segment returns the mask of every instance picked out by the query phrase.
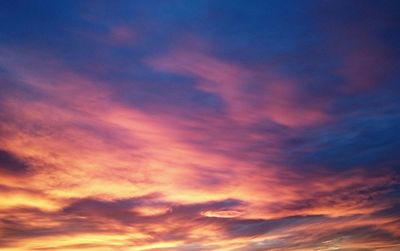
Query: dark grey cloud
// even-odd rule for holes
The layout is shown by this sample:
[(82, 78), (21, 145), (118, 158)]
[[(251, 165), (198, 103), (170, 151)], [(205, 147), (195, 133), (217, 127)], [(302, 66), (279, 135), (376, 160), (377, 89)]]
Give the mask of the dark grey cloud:
[(25, 174), (27, 173), (29, 169), (29, 165), (23, 160), (19, 158), (10, 152), (5, 150), (0, 149), (0, 171), (4, 171), (9, 173), (18, 175)]
[(267, 220), (261, 219), (254, 219), (244, 220), (237, 219), (227, 220), (226, 230), (229, 236), (234, 237), (246, 237), (255, 236), (279, 230), (292, 227), (297, 225), (308, 224), (312, 224), (316, 222), (320, 222), (327, 219), (325, 216), (293, 216), (276, 219)]

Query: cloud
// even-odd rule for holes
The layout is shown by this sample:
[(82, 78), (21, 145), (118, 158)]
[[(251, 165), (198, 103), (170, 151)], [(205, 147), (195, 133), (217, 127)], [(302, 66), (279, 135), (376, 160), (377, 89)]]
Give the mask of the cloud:
[(22, 160), (19, 159), (10, 153), (6, 151), (0, 149), (0, 170), (7, 172), (9, 172), (15, 174), (23, 174), (27, 172), (29, 168), (27, 164)]
[[(330, 3), (320, 9), (324, 14), (319, 17), (319, 25), (324, 38), (327, 41), (328, 49), (331, 53), (335, 54), (340, 63), (337, 72), (340, 76), (344, 78), (345, 84), (344, 89), (346, 93), (360, 93), (377, 89), (377, 86), (386, 85), (394, 75), (394, 69), (393, 67), (396, 63), (393, 57), (394, 53), (393, 47), (390, 46), (390, 40), (381, 35), (383, 31), (394, 35), (395, 23), (399, 22), (393, 11), (399, 7), (386, 3), (372, 3), (365, 6), (356, 2), (343, 4)], [(346, 13), (346, 10), (351, 10), (355, 15), (344, 15), (332, 22), (326, 20), (338, 15), (341, 12)]]
[[(328, 121), (329, 115), (324, 111), (324, 107), (305, 103), (301, 106), (298, 105), (298, 100), (302, 96), (298, 89), (296, 81), (272, 71), (272, 67), (263, 72), (255, 72), (242, 66), (230, 63), (211, 56), (201, 48), (191, 48), (189, 49), (177, 49), (164, 56), (149, 60), (149, 64), (156, 69), (160, 71), (167, 71), (176, 74), (191, 76), (196, 80), (198, 90), (217, 94), (225, 103), (227, 107), (229, 115), (236, 121), (243, 123), (252, 123), (262, 119), (269, 119), (279, 124), (291, 127), (297, 127), (310, 126), (314, 124), (319, 124)], [(258, 91), (250, 91), (253, 89)]]
[(394, 3), (318, 3), (298, 2), (291, 4), (231, 1), (188, 4), (173, 1), (167, 4), (117, 2), (110, 4), (99, 2), (7, 4), (0, 11), (4, 16), (0, 29), (5, 34), (0, 47), (0, 250), (206, 250), (227, 251), (258, 250), (396, 250), (399, 246), (399, 205), (398, 144), (399, 114), (397, 76), (394, 72), (397, 40)]

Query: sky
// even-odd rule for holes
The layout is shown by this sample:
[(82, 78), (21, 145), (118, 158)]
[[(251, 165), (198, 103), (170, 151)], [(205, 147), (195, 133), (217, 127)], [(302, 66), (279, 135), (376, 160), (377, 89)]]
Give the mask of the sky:
[(266, 251), (400, 251), (400, 67), (400, 2), (395, 0), (285, 0), (227, 0), (138, 0), (134, 1), (36, 0), (2, 0), (0, 4), (0, 251), (73, 251)]

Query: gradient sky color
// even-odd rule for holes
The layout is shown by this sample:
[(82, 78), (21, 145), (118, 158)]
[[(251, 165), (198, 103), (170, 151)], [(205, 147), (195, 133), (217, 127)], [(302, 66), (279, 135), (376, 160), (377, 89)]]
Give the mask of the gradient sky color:
[(9, 251), (25, 250), (48, 251), (86, 250), (99, 251), (326, 251), (400, 251), (400, 2), (395, 0), (313, 0), (260, 1), (182, 0), (93, 1), (75, 0), (2, 0), (0, 4), (0, 250)]

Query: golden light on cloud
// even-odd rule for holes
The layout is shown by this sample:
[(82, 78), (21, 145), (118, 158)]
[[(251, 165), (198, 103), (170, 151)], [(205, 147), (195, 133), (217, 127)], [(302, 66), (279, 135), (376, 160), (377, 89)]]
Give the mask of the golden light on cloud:
[(220, 210), (218, 211), (207, 211), (200, 213), (203, 215), (207, 217), (228, 218), (233, 218), (241, 216), (244, 213), (240, 211), (230, 210)]

